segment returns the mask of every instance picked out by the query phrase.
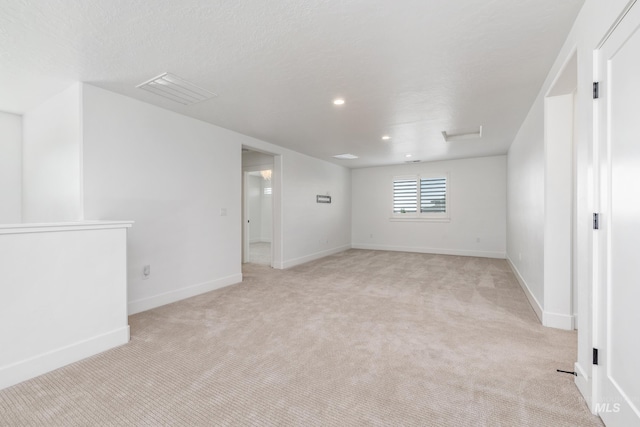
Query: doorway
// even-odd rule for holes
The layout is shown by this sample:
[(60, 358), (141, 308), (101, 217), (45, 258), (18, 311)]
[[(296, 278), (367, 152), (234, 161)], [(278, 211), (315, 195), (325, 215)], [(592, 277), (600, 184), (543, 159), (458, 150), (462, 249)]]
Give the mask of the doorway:
[(246, 238), (248, 241), (248, 257), (247, 262), (266, 265), (271, 265), (272, 221), (273, 216), (272, 189), (271, 176), (272, 178), (272, 169), (264, 169), (260, 171), (245, 172), (246, 187), (246, 191), (245, 195), (247, 208), (247, 219), (246, 217), (247, 229)]
[(242, 245), (243, 251), (242, 258), (244, 263), (250, 263), (274, 266), (274, 215), (274, 156), (270, 154), (256, 151), (244, 146), (242, 150), (243, 186)]

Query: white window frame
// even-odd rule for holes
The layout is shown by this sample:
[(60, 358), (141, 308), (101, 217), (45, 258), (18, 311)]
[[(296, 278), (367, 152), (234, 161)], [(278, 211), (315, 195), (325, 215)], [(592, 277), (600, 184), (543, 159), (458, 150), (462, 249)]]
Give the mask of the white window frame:
[[(427, 174), (417, 174), (393, 176), (391, 182), (391, 199), (390, 203), (391, 207), (391, 221), (419, 221), (442, 222), (450, 222), (451, 200), (451, 181), (448, 173), (429, 173)], [(433, 179), (435, 178), (445, 178), (446, 182), (446, 197), (445, 212), (433, 213), (424, 213), (420, 212), (420, 179)], [(416, 206), (416, 212), (402, 213), (398, 213), (394, 212), (394, 183), (400, 180), (415, 180), (417, 185)]]

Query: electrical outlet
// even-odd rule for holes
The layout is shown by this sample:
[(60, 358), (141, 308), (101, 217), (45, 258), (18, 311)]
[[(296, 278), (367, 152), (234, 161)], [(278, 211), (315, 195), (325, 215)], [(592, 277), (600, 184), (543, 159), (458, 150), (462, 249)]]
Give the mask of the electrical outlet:
[(147, 265), (143, 266), (143, 279), (148, 279), (150, 275), (150, 265)]

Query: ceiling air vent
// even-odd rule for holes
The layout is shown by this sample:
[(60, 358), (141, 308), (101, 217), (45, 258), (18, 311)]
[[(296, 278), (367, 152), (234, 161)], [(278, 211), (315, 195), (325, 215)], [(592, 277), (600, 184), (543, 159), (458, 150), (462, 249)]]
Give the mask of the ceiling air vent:
[(146, 90), (155, 94), (174, 101), (184, 105), (190, 105), (216, 97), (216, 94), (193, 84), (172, 74), (164, 73), (135, 87)]
[(340, 155), (334, 155), (333, 157), (338, 159), (342, 159), (349, 160), (356, 159), (359, 157), (351, 154), (338, 154)]
[(421, 160), (408, 160), (410, 161), (405, 161), (405, 163), (420, 163), (423, 161)]
[(476, 131), (467, 132), (449, 133), (445, 132), (447, 131), (442, 131), (442, 134), (446, 142), (449, 142), (463, 140), (478, 138), (482, 138), (482, 126), (479, 126), (479, 129)]

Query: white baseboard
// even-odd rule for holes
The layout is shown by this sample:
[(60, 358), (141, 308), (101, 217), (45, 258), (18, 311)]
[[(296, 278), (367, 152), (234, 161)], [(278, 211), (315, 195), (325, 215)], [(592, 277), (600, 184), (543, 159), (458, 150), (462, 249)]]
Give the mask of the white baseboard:
[(178, 301), (198, 295), (218, 289), (223, 287), (242, 282), (242, 274), (238, 273), (233, 275), (210, 281), (182, 288), (143, 299), (128, 302), (128, 314), (131, 315), (145, 311)]
[(130, 338), (129, 325), (82, 341), (81, 341), (59, 348), (44, 353), (0, 368), (0, 390), (54, 370), (118, 346), (128, 343)]
[(421, 253), (449, 255), (466, 256), (476, 257), (493, 258), (503, 259), (507, 256), (505, 252), (493, 251), (462, 250), (452, 249), (430, 248), (421, 247), (381, 245), (377, 244), (353, 243), (351, 248), (358, 249), (378, 250)]
[(312, 261), (328, 256), (351, 249), (351, 245), (345, 245), (339, 247), (333, 248), (308, 255), (301, 257), (284, 261), (281, 266), (274, 267), (284, 269), (289, 268)]
[(543, 311), (543, 318), (542, 323), (544, 326), (567, 330), (574, 330), (574, 317), (571, 315), (565, 315), (556, 313), (552, 313), (547, 311)]
[(508, 263), (525, 294), (530, 304), (541, 323), (543, 323), (543, 311), (542, 307), (530, 290), (526, 282), (514, 264), (508, 256), (506, 258)]
[(575, 378), (575, 384), (582, 396), (585, 400), (590, 411), (595, 415), (594, 408), (592, 404), (592, 387), (591, 380), (582, 367), (579, 362), (575, 362), (574, 367), (574, 371), (578, 374)]

